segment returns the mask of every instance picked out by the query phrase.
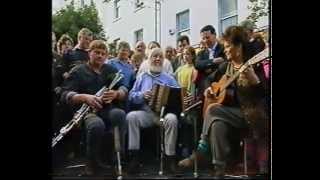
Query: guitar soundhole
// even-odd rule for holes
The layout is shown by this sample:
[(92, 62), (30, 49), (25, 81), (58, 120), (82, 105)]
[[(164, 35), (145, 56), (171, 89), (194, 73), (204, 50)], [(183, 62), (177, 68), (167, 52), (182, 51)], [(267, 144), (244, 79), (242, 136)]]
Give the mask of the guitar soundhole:
[(215, 94), (215, 97), (218, 97), (220, 93), (220, 89), (218, 89)]

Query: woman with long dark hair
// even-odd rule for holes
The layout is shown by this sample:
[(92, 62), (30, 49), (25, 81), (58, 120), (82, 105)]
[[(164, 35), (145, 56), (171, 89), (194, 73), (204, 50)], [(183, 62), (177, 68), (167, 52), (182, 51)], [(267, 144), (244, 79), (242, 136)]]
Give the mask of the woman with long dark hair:
[[(248, 67), (229, 87), (234, 93), (233, 100), (231, 104), (226, 105), (217, 103), (209, 105), (205, 112), (201, 138), (199, 142), (196, 156), (198, 160), (202, 159), (209, 160), (211, 156), (211, 162), (215, 176), (223, 176), (227, 168), (237, 159), (237, 154), (239, 156), (241, 135), (251, 129), (259, 140), (267, 145), (268, 119), (266, 97), (267, 94), (265, 90), (267, 85), (263, 71), (263, 67), (258, 65)], [(220, 65), (215, 74), (213, 81), (219, 81), (224, 76), (229, 77), (233, 76), (248, 59), (252, 57), (251, 51), (248, 40), (247, 34), (243, 28), (238, 26), (229, 26), (222, 36), (226, 55), (228, 61)], [(188, 167), (192, 166), (195, 159), (195, 154), (192, 154), (190, 157), (179, 162), (179, 166), (184, 167)], [(205, 97), (210, 99), (211, 86), (205, 92)]]

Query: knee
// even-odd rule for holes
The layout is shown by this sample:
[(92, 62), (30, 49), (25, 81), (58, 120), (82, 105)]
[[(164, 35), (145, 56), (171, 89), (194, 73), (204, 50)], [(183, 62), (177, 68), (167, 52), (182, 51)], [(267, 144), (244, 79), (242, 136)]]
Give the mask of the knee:
[(112, 124), (115, 125), (119, 125), (125, 123), (125, 116), (126, 118), (125, 112), (124, 110), (117, 108), (110, 110), (109, 117), (111, 121)]
[(211, 129), (211, 133), (215, 135), (222, 134), (222, 132), (224, 132), (226, 128), (226, 124), (224, 122), (220, 121), (216, 121), (212, 123)]
[(126, 120), (129, 125), (135, 125), (136, 124), (137, 126), (138, 121), (137, 116), (137, 112), (133, 111), (129, 113), (128, 113), (126, 117)]
[(169, 113), (165, 116), (165, 120), (168, 126), (173, 127), (177, 127), (178, 123), (177, 116), (175, 114)]
[(105, 127), (104, 123), (102, 119), (98, 117), (91, 117), (86, 120), (86, 131), (88, 131), (98, 133), (103, 133), (103, 132), (105, 128)]
[(217, 103), (212, 103), (214, 104), (210, 104), (207, 109), (208, 109), (209, 112), (212, 113), (219, 107), (221, 107), (221, 104)]

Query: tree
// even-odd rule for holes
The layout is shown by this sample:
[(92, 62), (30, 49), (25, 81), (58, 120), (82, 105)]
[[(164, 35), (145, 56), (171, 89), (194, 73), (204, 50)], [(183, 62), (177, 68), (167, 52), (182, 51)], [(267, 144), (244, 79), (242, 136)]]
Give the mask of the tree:
[(257, 22), (259, 18), (266, 16), (269, 14), (269, 0), (250, 0), (248, 1), (252, 4), (248, 6), (248, 10), (249, 9), (253, 12), (246, 18), (250, 20), (255, 24)]
[(103, 27), (98, 16), (98, 12), (95, 5), (93, 1), (91, 1), (90, 5), (85, 5), (79, 8), (75, 8), (74, 0), (71, 0), (70, 3), (53, 15), (52, 20), (53, 30), (56, 34), (57, 38), (61, 36), (62, 34), (66, 33), (75, 41), (73, 42), (77, 42), (77, 35), (80, 30), (80, 29), (85, 28), (85, 27), (90, 29), (93, 33), (94, 39), (101, 39), (106, 40), (105, 35), (105, 31), (104, 33)]

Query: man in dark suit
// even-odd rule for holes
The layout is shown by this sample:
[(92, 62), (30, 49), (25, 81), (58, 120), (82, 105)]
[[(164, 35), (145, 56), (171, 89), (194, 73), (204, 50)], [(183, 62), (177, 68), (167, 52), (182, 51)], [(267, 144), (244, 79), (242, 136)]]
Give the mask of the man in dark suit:
[(213, 73), (218, 67), (221, 63), (225, 61), (225, 57), (223, 45), (219, 44), (216, 38), (216, 33), (214, 27), (210, 25), (206, 25), (201, 29), (200, 33), (202, 41), (206, 44), (207, 48), (203, 50), (199, 51), (197, 55), (196, 64), (195, 66), (199, 73), (198, 74), (197, 80), (196, 82), (198, 91), (197, 95), (203, 98), (203, 92), (209, 85), (210, 87), (210, 78), (211, 80), (214, 73)]

